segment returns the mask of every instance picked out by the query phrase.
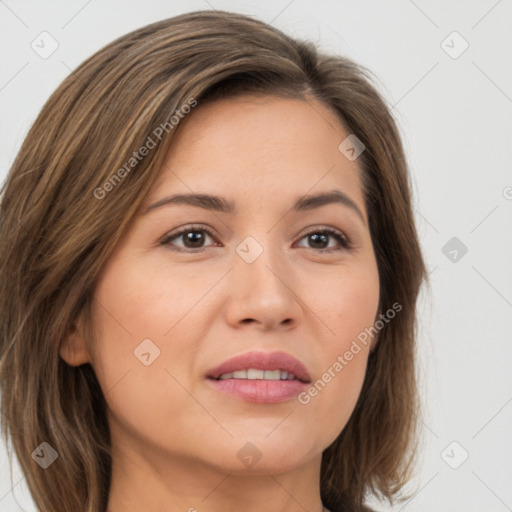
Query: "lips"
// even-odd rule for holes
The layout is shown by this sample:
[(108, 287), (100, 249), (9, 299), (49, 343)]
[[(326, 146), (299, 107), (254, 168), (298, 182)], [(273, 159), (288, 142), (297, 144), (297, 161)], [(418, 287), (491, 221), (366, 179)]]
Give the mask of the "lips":
[(304, 364), (294, 357), (285, 352), (274, 352), (270, 353), (258, 352), (253, 351), (242, 354), (229, 359), (207, 372), (207, 378), (218, 380), (222, 375), (226, 379), (226, 374), (251, 369), (271, 372), (276, 371), (286, 372), (293, 375), (295, 379), (305, 383), (311, 382), (311, 378)]

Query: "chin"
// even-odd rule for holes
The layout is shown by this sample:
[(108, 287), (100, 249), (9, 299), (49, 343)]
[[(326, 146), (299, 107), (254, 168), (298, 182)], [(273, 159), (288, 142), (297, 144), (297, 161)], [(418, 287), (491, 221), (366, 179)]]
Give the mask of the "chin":
[(275, 442), (270, 441), (270, 438), (260, 440), (252, 438), (244, 438), (243, 442), (239, 440), (229, 443), (229, 446), (219, 446), (205, 456), (205, 461), (223, 472), (231, 472), (240, 475), (268, 474), (279, 474), (293, 470), (308, 462), (317, 455), (321, 455), (321, 449), (318, 453), (313, 451), (313, 446), (307, 447), (302, 437), (302, 442), (284, 444), (282, 438), (276, 438)]

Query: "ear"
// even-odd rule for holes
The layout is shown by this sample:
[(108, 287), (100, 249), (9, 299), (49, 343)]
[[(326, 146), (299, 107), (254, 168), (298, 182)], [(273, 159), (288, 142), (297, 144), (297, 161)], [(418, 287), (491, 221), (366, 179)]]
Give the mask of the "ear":
[(90, 362), (90, 356), (83, 333), (83, 330), (80, 321), (73, 323), (68, 332), (66, 338), (62, 341), (59, 349), (59, 353), (62, 359), (71, 366), (78, 366)]

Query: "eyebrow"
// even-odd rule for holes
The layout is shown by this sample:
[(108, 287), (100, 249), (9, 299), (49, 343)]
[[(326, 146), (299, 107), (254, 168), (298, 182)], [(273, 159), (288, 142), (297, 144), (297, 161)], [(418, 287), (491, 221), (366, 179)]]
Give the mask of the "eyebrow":
[[(219, 196), (197, 193), (199, 194), (177, 194), (163, 198), (148, 207), (143, 211), (142, 215), (161, 207), (171, 205), (177, 205), (181, 204), (193, 206), (222, 213), (233, 214), (237, 212), (237, 210), (234, 202)], [(303, 196), (296, 200), (291, 211), (301, 212), (317, 208), (330, 204), (340, 204), (348, 207), (354, 211), (365, 224), (364, 216), (357, 204), (347, 195), (338, 189), (325, 192)]]

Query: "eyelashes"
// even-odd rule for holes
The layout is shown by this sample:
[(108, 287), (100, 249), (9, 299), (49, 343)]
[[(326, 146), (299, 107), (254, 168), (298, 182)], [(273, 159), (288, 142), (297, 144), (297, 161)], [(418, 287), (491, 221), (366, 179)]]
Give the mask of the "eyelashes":
[[(323, 248), (317, 249), (317, 252), (337, 252), (345, 250), (349, 250), (351, 246), (350, 240), (342, 233), (335, 230), (331, 228), (322, 228), (318, 229), (312, 230), (304, 234), (300, 239), (301, 240), (307, 237), (315, 236), (315, 240), (318, 241), (318, 235), (323, 238), (328, 240), (330, 237), (336, 240), (340, 247), (328, 248)], [(313, 246), (312, 249), (316, 249)]]
[[(171, 250), (178, 252), (196, 253), (205, 251), (209, 246), (196, 247), (176, 246), (173, 242), (183, 237), (184, 242), (194, 244), (200, 244), (205, 241), (205, 236), (196, 236), (202, 233), (214, 240), (216, 239), (211, 232), (206, 226), (200, 225), (194, 225), (183, 228), (179, 231), (166, 235), (160, 245), (165, 245)], [(324, 253), (333, 253), (350, 250), (352, 246), (350, 239), (343, 233), (332, 228), (317, 228), (311, 230), (306, 233), (299, 239), (300, 241), (309, 237), (308, 242), (313, 244), (327, 242), (329, 245), (329, 239), (335, 239), (338, 243), (338, 247), (317, 248), (313, 247), (305, 247), (311, 249), (315, 252)], [(188, 234), (193, 236), (183, 236)]]

